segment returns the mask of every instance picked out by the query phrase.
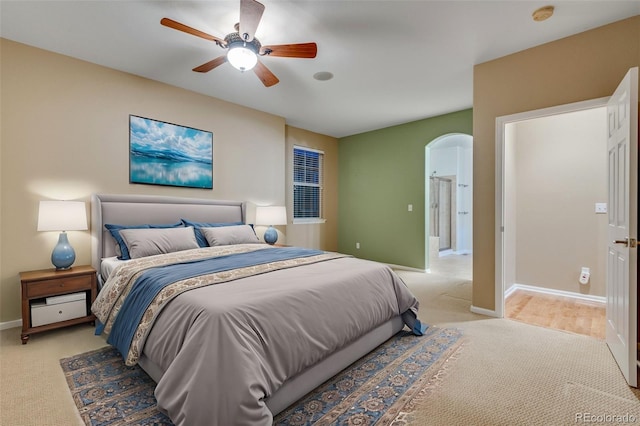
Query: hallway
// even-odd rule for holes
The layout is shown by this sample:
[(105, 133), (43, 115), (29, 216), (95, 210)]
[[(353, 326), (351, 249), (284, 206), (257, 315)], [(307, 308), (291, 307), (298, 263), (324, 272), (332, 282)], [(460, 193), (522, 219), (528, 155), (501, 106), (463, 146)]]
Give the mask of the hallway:
[[(605, 304), (601, 303), (523, 290), (516, 290), (505, 301), (505, 318), (533, 325), (589, 336), (601, 340), (605, 340), (605, 331), (606, 311)], [(454, 279), (467, 280), (472, 281), (472, 255), (462, 255), (452, 254), (439, 256), (432, 251), (429, 273), (450, 277)]]
[(606, 304), (596, 302), (567, 297), (558, 296), (518, 289), (509, 295), (505, 302), (505, 318), (540, 326), (589, 336), (605, 341)]

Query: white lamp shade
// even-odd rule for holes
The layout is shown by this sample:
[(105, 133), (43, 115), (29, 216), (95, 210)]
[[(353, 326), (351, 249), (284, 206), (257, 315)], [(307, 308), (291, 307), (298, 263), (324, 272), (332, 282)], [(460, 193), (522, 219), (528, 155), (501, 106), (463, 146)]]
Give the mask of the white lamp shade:
[(257, 58), (256, 53), (249, 49), (245, 47), (231, 47), (227, 54), (227, 59), (230, 64), (237, 69), (241, 71), (246, 71), (251, 70), (255, 66), (257, 62)]
[(274, 225), (287, 225), (287, 219), (286, 208), (283, 206), (258, 206), (256, 209), (256, 225), (265, 225), (269, 226)]
[(88, 229), (85, 203), (80, 201), (40, 201), (39, 208), (37, 231), (65, 231), (86, 230)]

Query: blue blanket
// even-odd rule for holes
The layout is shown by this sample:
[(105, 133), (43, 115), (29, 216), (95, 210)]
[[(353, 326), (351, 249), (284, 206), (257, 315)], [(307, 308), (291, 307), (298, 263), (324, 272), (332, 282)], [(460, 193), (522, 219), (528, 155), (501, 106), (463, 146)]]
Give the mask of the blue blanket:
[[(118, 313), (107, 341), (118, 349), (122, 355), (126, 357), (134, 335), (140, 321), (146, 309), (161, 290), (172, 283), (202, 275), (231, 270), (238, 268), (253, 266), (272, 262), (322, 254), (324, 251), (292, 247), (272, 248), (258, 250), (246, 253), (235, 254), (152, 268), (144, 272), (137, 280)], [(100, 325), (96, 330), (96, 334), (100, 334), (105, 326)]]

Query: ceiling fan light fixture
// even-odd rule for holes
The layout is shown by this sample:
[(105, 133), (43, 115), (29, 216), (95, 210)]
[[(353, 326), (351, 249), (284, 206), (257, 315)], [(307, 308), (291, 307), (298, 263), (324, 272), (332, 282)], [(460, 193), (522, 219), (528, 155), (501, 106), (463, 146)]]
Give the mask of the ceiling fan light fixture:
[(214, 42), (219, 48), (228, 49), (226, 55), (222, 55), (192, 69), (196, 73), (206, 73), (223, 64), (227, 61), (235, 68), (242, 72), (252, 70), (265, 87), (271, 87), (280, 81), (262, 61), (258, 61), (258, 56), (265, 56), (297, 58), (315, 58), (317, 53), (317, 44), (313, 42), (262, 46), (259, 40), (254, 36), (264, 11), (265, 6), (256, 0), (240, 0), (240, 20), (234, 27), (235, 31), (226, 35), (224, 40), (168, 18), (162, 18), (160, 23), (164, 26)]
[(257, 54), (249, 47), (250, 45), (245, 46), (241, 44), (234, 46), (230, 46), (227, 55), (227, 59), (230, 64), (235, 68), (241, 71), (247, 71), (253, 69), (257, 62)]

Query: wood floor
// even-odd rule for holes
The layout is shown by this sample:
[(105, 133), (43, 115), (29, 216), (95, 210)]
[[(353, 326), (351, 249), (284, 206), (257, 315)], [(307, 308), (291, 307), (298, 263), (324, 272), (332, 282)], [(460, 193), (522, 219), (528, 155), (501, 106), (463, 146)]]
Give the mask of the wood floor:
[(511, 319), (531, 324), (590, 336), (605, 341), (606, 304), (546, 294), (519, 289), (509, 295), (505, 302), (505, 317)]

